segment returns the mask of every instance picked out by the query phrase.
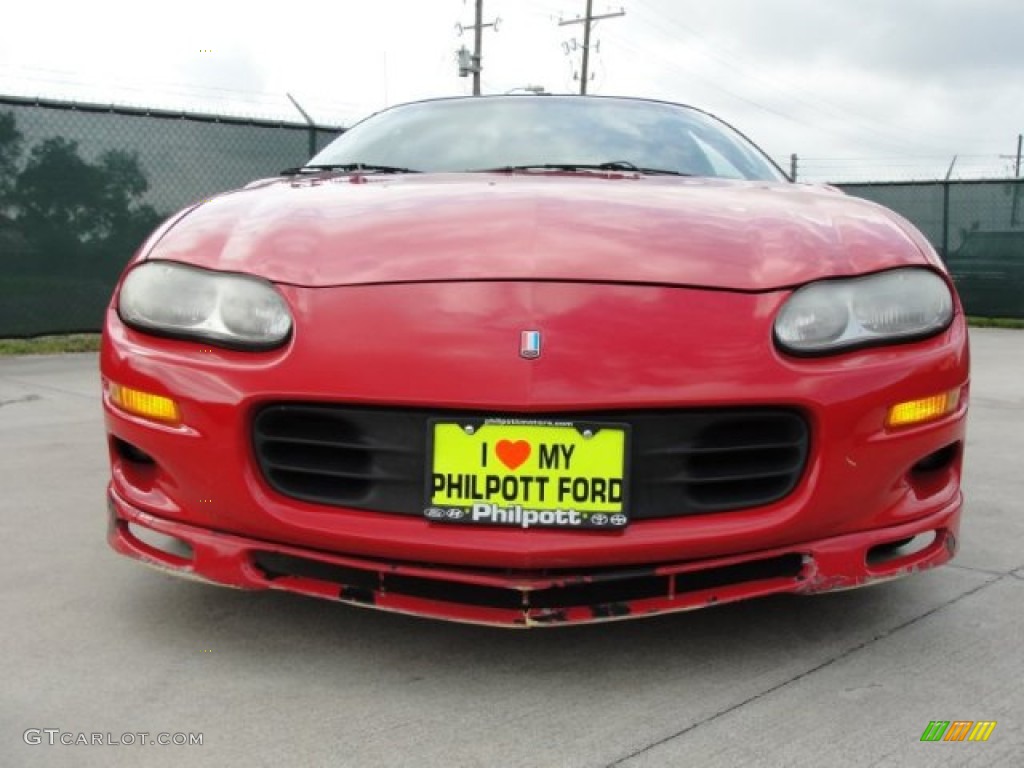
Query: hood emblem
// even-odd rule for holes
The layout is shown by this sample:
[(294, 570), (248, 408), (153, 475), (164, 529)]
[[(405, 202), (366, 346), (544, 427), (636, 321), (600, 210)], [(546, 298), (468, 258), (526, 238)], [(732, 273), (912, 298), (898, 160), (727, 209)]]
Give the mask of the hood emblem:
[(521, 332), (520, 352), (520, 356), (525, 359), (535, 359), (540, 357), (541, 353), (541, 332), (534, 330), (525, 330)]

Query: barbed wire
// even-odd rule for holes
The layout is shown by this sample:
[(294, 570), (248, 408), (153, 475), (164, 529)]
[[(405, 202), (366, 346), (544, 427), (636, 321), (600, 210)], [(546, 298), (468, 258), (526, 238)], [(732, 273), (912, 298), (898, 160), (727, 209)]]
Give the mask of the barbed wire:
[(1016, 178), (1016, 161), (1012, 156), (989, 154), (966, 154), (953, 156), (931, 155), (903, 155), (860, 157), (797, 157), (798, 179), (804, 181), (854, 182), (877, 181), (931, 181), (949, 178), (955, 180), (994, 179), (1004, 180)]
[[(100, 84), (79, 79), (75, 73), (60, 70), (28, 67), (0, 67), (0, 92), (6, 95), (67, 101), (99, 101), (122, 107), (180, 109), (186, 111), (215, 111), (225, 115), (266, 119), (295, 119), (297, 115), (295, 108), (284, 93), (270, 93), (175, 82), (162, 82), (144, 85), (126, 80), (106, 81)], [(299, 95), (302, 106), (320, 122), (339, 124), (351, 123), (354, 116), (362, 116), (366, 110), (352, 102)]]

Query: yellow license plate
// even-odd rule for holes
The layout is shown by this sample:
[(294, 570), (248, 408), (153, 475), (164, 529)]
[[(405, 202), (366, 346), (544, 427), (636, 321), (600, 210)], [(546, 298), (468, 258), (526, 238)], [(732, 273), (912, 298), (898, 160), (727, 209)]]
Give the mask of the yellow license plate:
[(627, 483), (628, 425), (616, 424), (489, 419), (458, 421), (431, 421), (428, 450), (430, 461), (424, 516), (438, 522), (504, 526), (617, 530), (628, 524)]

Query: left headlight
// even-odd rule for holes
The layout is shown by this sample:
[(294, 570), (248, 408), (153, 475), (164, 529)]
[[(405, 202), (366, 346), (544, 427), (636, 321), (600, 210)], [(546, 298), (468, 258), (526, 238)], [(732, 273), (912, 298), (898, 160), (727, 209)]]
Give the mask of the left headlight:
[(953, 299), (948, 285), (937, 273), (921, 268), (902, 268), (862, 277), (820, 281), (800, 287), (785, 303), (775, 320), (774, 333), (777, 344), (788, 353), (799, 355), (827, 354), (861, 346), (919, 339), (938, 333), (950, 325), (953, 314)]
[(118, 313), (125, 323), (138, 329), (164, 335), (192, 338), (227, 347), (265, 349), (281, 345), (288, 337), (292, 328), (292, 319), (285, 301), (269, 282), (252, 276), (216, 272), (166, 261), (145, 262), (129, 272), (120, 288)]

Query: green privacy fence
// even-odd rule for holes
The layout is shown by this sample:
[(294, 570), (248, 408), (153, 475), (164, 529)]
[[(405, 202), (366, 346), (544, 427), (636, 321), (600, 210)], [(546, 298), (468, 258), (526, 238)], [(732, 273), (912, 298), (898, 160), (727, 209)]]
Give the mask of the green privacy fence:
[[(115, 279), (139, 243), (164, 217), (188, 203), (302, 163), (342, 131), (338, 128), (182, 113), (0, 97), (0, 338), (98, 330)], [(1024, 317), (1024, 181), (840, 184), (847, 193), (874, 200), (903, 214), (921, 229), (949, 263), (969, 313), (984, 316)]]
[(194, 201), (301, 164), (340, 133), (340, 128), (153, 110), (121, 108), (0, 96), (0, 338), (98, 330), (116, 277), (141, 241), (164, 217)]
[(911, 221), (926, 235), (949, 266), (968, 314), (980, 316), (1024, 318), (1024, 179), (1001, 180), (867, 183), (837, 185), (849, 194), (875, 201), (898, 212)]

